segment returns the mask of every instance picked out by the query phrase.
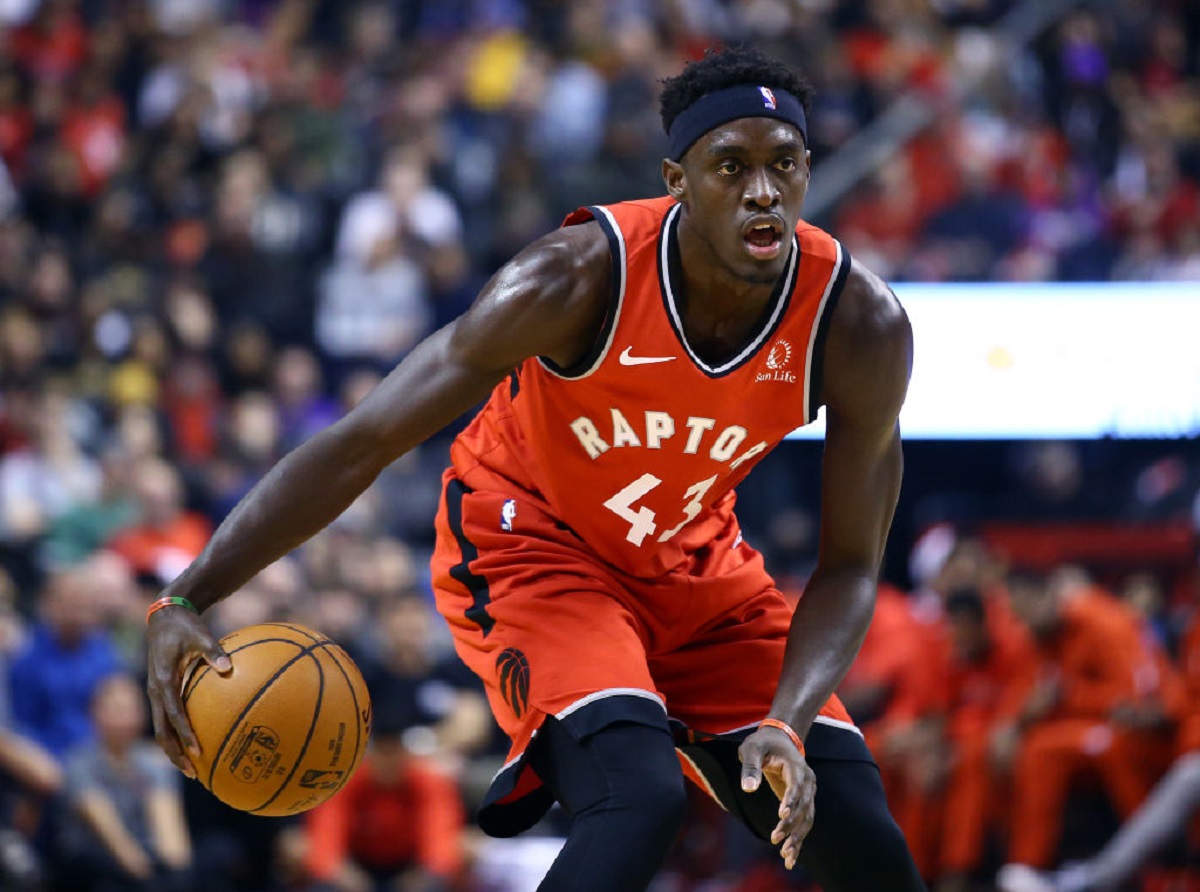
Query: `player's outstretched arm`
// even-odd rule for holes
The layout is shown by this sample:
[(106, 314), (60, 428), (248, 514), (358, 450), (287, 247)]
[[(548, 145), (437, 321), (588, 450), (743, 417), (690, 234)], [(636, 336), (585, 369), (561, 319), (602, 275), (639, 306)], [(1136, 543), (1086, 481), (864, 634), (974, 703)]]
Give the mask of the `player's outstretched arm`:
[[(819, 560), (794, 616), (785, 655), (784, 667), (770, 713), (804, 737), (819, 711), (840, 682), (861, 645), (873, 613), (878, 573), (900, 488), (902, 461), (898, 416), (907, 391), (912, 359), (912, 332), (906, 316), (891, 290), (871, 272), (855, 265), (832, 317), (822, 378), (827, 430), (823, 461)], [(794, 864), (803, 839), (811, 825), (815, 779), (785, 733), (766, 726), (747, 739), (742, 748), (744, 785), (756, 787), (764, 774), (778, 792), (781, 788), (780, 823), (773, 835), (789, 868)]]
[[(531, 245), (495, 275), (465, 315), (423, 341), (353, 411), (288, 454), (245, 496), (216, 531), (201, 556), (162, 594), (186, 598), (201, 612), (246, 583), (255, 573), (306, 541), (340, 515), (389, 464), (485, 398), (497, 383), (529, 356), (543, 355), (568, 366), (585, 353), (599, 332), (607, 306), (611, 268), (608, 244), (596, 223), (559, 229)], [(225, 672), (230, 664), (202, 621), (191, 612), (175, 607), (154, 612), (149, 624), (148, 689), (156, 737), (173, 763), (191, 773), (183, 750), (197, 746), (178, 694), (183, 671), (197, 657)]]

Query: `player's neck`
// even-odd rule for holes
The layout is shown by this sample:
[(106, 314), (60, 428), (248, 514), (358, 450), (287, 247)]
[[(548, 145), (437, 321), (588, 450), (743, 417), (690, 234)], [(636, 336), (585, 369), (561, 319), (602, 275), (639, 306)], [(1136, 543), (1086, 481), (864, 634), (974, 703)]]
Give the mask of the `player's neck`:
[(753, 282), (737, 275), (721, 263), (714, 248), (687, 226), (686, 217), (678, 228), (676, 242), (679, 272), (684, 288), (683, 303), (689, 315), (694, 312), (703, 316), (712, 317), (735, 323), (739, 320), (753, 321), (757, 319), (777, 288), (779, 277), (772, 277), (759, 282)]
[(676, 284), (675, 297), (686, 337), (695, 350), (708, 361), (719, 362), (742, 347), (747, 339), (761, 322), (779, 284), (778, 280), (756, 283), (735, 275), (717, 260), (715, 252), (700, 238), (688, 234), (685, 227), (681, 226), (672, 253), (672, 278)]

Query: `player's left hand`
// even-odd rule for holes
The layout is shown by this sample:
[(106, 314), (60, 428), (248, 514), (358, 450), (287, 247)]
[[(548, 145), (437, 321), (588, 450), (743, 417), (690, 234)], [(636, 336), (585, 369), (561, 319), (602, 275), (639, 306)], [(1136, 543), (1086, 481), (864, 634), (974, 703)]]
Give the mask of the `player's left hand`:
[(742, 789), (750, 794), (759, 788), (764, 776), (780, 802), (778, 813), (779, 820), (770, 837), (772, 844), (781, 846), (780, 853), (787, 868), (792, 869), (796, 864), (802, 843), (813, 825), (816, 777), (802, 754), (784, 731), (769, 726), (760, 728), (744, 740), (739, 749), (739, 757), (742, 763)]

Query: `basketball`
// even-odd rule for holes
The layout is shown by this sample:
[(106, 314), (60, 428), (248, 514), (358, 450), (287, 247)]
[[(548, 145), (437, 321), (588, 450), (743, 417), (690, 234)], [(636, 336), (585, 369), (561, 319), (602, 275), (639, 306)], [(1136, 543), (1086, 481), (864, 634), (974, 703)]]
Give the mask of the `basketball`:
[(331, 797), (345, 784), (362, 758), (369, 738), (372, 708), (360, 671), (344, 650), (322, 634), (295, 624), (265, 623), (239, 629), (220, 640), (233, 665), (232, 671), (224, 676), (202, 662), (183, 683), (183, 700), (202, 752), (193, 762), (199, 781), (221, 801), (237, 809), (257, 815), (282, 816), (302, 813)]

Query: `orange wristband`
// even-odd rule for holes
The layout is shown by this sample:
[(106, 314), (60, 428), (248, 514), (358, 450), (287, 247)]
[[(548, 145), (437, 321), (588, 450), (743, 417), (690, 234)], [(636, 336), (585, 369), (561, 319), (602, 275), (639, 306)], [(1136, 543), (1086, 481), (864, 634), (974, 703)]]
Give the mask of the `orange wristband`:
[(796, 732), (786, 723), (778, 719), (772, 718), (766, 718), (760, 722), (759, 727), (771, 727), (783, 731), (789, 738), (803, 757), (807, 753), (802, 741)]
[(199, 612), (191, 602), (186, 598), (175, 596), (166, 596), (158, 599), (149, 606), (146, 616), (146, 621), (149, 622), (150, 617), (158, 611), (164, 608), (172, 606), (180, 606), (189, 610), (194, 613), (198, 614)]

